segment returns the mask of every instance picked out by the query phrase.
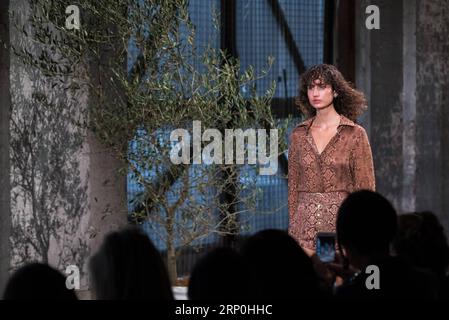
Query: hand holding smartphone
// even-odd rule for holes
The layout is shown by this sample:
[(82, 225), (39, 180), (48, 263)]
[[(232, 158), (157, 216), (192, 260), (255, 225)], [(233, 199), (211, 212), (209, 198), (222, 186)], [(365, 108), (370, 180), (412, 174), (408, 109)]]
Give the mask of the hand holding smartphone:
[(334, 262), (336, 258), (335, 241), (336, 243), (336, 234), (332, 232), (318, 232), (316, 236), (316, 253), (320, 260), (325, 263)]

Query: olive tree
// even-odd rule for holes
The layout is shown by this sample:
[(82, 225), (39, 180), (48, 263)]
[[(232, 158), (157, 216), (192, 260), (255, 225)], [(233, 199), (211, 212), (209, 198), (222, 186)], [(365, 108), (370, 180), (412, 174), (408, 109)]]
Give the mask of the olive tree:
[[(270, 105), (274, 89), (274, 84), (262, 95), (258, 95), (255, 86), (259, 78), (264, 76), (271, 65), (271, 59), (267, 59), (267, 69), (257, 74), (252, 67), (241, 71), (239, 61), (210, 43), (200, 46), (196, 43), (196, 29), (189, 16), (189, 3), (185, 0), (129, 0), (119, 1), (93, 0), (66, 1), (30, 0), (30, 18), (22, 27), (23, 34), (33, 40), (34, 46), (15, 48), (14, 52), (24, 63), (37, 69), (52, 85), (52, 90), (60, 90), (75, 95), (78, 91), (88, 92), (90, 102), (77, 124), (90, 131), (123, 162), (122, 174), (129, 174), (139, 187), (130, 204), (132, 221), (151, 225), (154, 236), (160, 236), (166, 246), (168, 268), (172, 280), (177, 278), (176, 259), (181, 249), (215, 233), (221, 235), (238, 233), (242, 223), (240, 215), (254, 208), (258, 190), (255, 186), (259, 163), (250, 162), (248, 157), (245, 167), (235, 151), (225, 153), (233, 139), (229, 130), (241, 129), (239, 137), (247, 136), (247, 140), (241, 140), (248, 155), (276, 149), (275, 159), (285, 148), (282, 137), (287, 127), (278, 125), (272, 115)], [(195, 133), (195, 124), (214, 131)], [(267, 129), (267, 139), (257, 134), (257, 144), (251, 134), (262, 132)], [(187, 133), (184, 138), (173, 139), (173, 132)]]

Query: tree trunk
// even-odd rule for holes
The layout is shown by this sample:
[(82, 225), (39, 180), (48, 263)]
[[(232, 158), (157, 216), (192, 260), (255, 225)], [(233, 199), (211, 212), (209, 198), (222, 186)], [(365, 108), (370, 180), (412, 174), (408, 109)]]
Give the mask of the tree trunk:
[(170, 212), (167, 212), (167, 242), (166, 240), (167, 246), (167, 267), (171, 283), (175, 286), (177, 278), (176, 254), (175, 242), (174, 225), (174, 211)]
[[(126, 166), (125, 162), (119, 158), (117, 153), (102, 142), (93, 131), (88, 131), (86, 142), (89, 156), (89, 195), (90, 217), (89, 226), (96, 233), (90, 242), (90, 250), (92, 255), (98, 250), (107, 234), (125, 227), (128, 223), (127, 194), (126, 175), (121, 174), (119, 170)], [(102, 89), (102, 96), (92, 89), (89, 94), (89, 110), (97, 110), (101, 104), (105, 108), (117, 108), (117, 113), (124, 109), (124, 103), (119, 102), (124, 98), (123, 88), (116, 85), (111, 67), (111, 61), (118, 61), (126, 71), (126, 54), (119, 49), (123, 46), (117, 41), (114, 46), (107, 44), (98, 45), (98, 55), (89, 56), (89, 71), (93, 87)], [(114, 36), (118, 32), (113, 24), (107, 27)], [(122, 13), (126, 15), (126, 6), (122, 6)], [(89, 25), (88, 29), (95, 29), (94, 25)], [(96, 24), (93, 19), (90, 23)]]
[[(235, 174), (234, 176), (234, 168), (230, 167), (222, 171), (223, 182), (225, 183), (225, 187), (223, 188), (223, 192), (220, 196), (220, 202), (225, 204), (225, 212), (218, 218), (221, 220), (226, 218), (226, 222), (224, 226), (220, 226), (220, 230), (225, 232), (223, 239), (223, 245), (233, 247), (236, 245), (236, 235), (239, 231), (236, 227), (237, 223), (237, 218), (234, 214), (236, 210), (236, 189), (235, 187), (237, 182)], [(220, 4), (221, 12), (221, 50), (227, 53), (227, 58), (234, 58), (238, 59), (237, 45), (236, 40), (236, 0), (221, 0)], [(225, 126), (222, 131), (223, 137), (225, 128), (233, 128), (234, 126), (232, 118)]]

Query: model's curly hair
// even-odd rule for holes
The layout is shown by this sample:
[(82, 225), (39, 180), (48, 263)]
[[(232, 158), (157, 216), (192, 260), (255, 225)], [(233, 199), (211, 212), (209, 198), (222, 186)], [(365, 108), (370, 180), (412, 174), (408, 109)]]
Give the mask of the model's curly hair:
[(299, 95), (296, 99), (296, 103), (299, 108), (300, 112), (309, 118), (316, 114), (316, 109), (310, 104), (307, 92), (309, 87), (315, 80), (319, 79), (323, 84), (330, 85), (333, 90), (338, 94), (336, 98), (334, 98), (333, 102), (335, 109), (339, 114), (343, 115), (353, 121), (367, 109), (367, 104), (366, 99), (363, 93), (353, 88), (351, 84), (347, 81), (346, 81), (341, 73), (335, 66), (327, 64), (319, 64), (312, 67), (303, 74), (302, 73), (299, 90)]

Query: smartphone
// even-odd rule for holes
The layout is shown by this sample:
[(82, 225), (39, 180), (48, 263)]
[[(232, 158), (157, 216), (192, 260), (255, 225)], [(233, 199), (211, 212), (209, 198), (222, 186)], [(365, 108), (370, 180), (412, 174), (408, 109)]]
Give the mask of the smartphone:
[(336, 238), (336, 234), (332, 232), (318, 232), (316, 236), (316, 253), (319, 258), (322, 262), (331, 262), (335, 261), (336, 256), (335, 247)]

